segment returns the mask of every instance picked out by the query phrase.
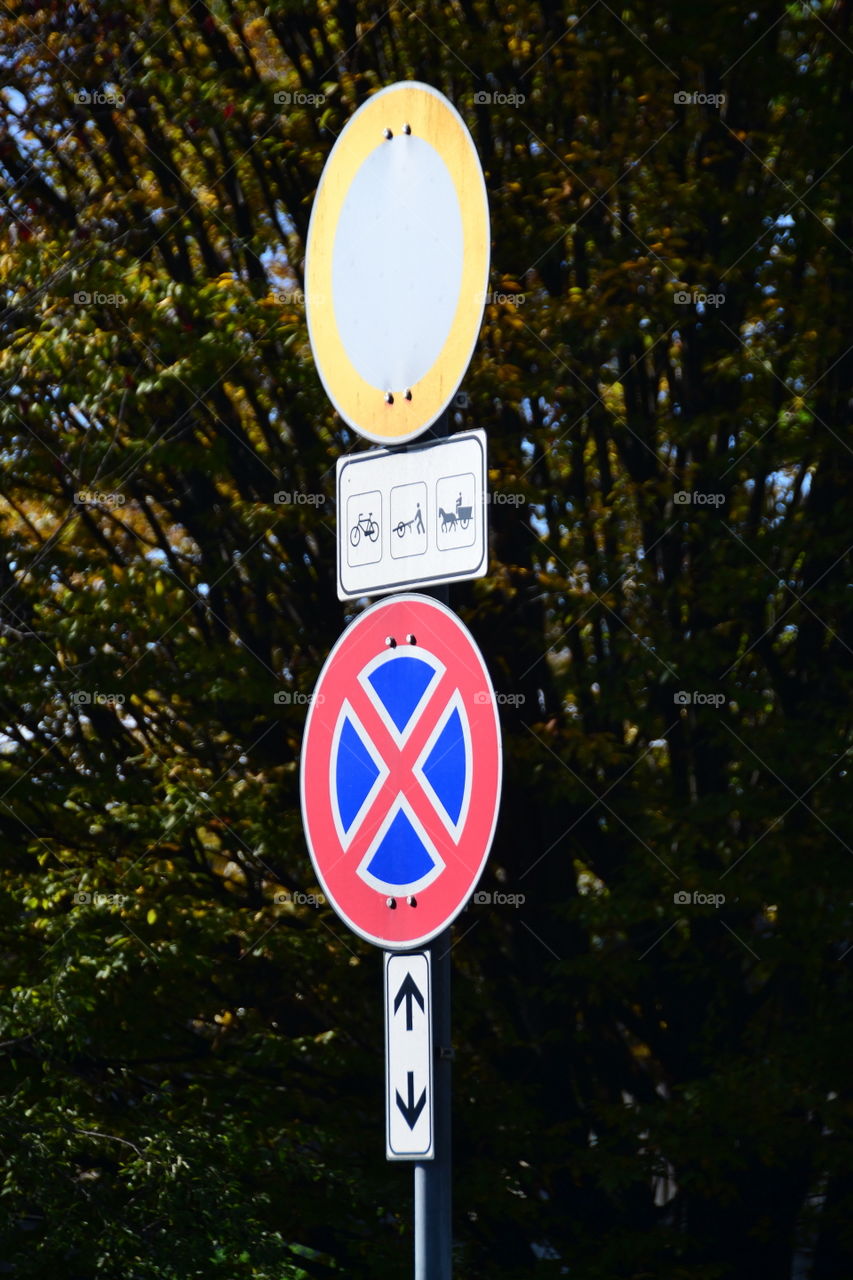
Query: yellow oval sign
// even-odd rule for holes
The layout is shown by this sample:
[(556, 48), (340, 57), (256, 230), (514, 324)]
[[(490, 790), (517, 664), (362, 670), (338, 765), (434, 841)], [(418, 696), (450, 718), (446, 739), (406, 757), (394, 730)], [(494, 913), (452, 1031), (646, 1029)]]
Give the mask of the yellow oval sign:
[(318, 373), (331, 402), (344, 420), (367, 439), (382, 444), (401, 444), (416, 438), (440, 416), (456, 393), (471, 359), (481, 324), (488, 280), (490, 241), (488, 202), (481, 166), (469, 131), (450, 101), (430, 85), (403, 81), (378, 92), (355, 113), (339, 137), (324, 168), (311, 215), (305, 263), (305, 294), (309, 336)]

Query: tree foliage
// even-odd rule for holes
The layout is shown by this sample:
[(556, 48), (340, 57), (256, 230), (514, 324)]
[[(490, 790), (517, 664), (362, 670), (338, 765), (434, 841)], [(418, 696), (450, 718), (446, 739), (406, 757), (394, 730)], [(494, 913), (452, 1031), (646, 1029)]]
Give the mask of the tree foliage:
[(315, 901), (298, 811), (297, 769), (307, 694), (352, 609), (335, 600), (333, 462), (358, 443), (329, 408), (310, 360), (300, 276), (312, 197), (333, 140), (369, 93), (400, 78), (427, 80), (459, 105), (481, 155), (492, 205), (493, 291), (455, 425), (488, 428), (493, 493), (490, 576), (453, 592), (501, 691), (507, 785), (484, 890), (524, 895), (523, 905), (473, 904), (455, 926), (454, 1229), (457, 1276), (749, 1280), (759, 1276), (846, 1279), (853, 1259), (849, 1058), (851, 913), (849, 492), (853, 361), (842, 304), (851, 295), (850, 4), (569, 7), (463, 0), (454, 6), (236, 0), (7, 0), (0, 22), (5, 111), (0, 130), (0, 537), (0, 753), (3, 1269), (14, 1278), (399, 1277), (409, 1273), (411, 1198), (406, 1170), (383, 1162), (380, 958)]

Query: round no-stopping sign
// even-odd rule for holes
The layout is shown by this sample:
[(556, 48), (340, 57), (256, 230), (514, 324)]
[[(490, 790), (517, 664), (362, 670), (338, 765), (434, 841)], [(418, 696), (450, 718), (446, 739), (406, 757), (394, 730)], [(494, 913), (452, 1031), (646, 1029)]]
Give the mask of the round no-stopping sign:
[(467, 902), (485, 865), (496, 823), (501, 781), (501, 742), (495, 696), (481, 653), (466, 628), (446, 606), (421, 595), (400, 595), (366, 609), (339, 638), (319, 676), (306, 723), (301, 764), (301, 804), (306, 839), (318, 880), (332, 906), (351, 929), (372, 943), (395, 951), (424, 945), (446, 928)]
[(352, 116), (333, 148), (324, 169), (312, 211), (306, 252), (305, 291), (309, 335), (317, 370), (329, 398), (344, 420), (369, 440), (382, 444), (401, 444), (416, 437), (439, 417), (457, 390), (470, 361), (481, 324), (489, 269), (489, 214), (483, 174), (471, 136), (455, 108), (439, 91), (419, 82), (400, 82), (376, 93)]

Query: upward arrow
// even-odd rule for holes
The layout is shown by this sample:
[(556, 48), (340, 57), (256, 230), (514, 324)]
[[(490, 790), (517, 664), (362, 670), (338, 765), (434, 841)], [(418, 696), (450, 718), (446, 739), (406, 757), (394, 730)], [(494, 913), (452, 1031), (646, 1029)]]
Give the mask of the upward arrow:
[(424, 998), (417, 985), (412, 978), (411, 973), (407, 971), (406, 976), (401, 985), (394, 1001), (394, 1014), (398, 1011), (400, 1005), (405, 999), (406, 1007), (406, 1030), (411, 1031), (413, 1026), (412, 1021), (412, 1004), (414, 999), (420, 1007), (425, 1012)]
[(424, 1088), (416, 1104), (414, 1097), (414, 1073), (410, 1071), (407, 1075), (407, 1086), (408, 1100), (404, 1102), (398, 1090), (396, 1092), (396, 1103), (410, 1129), (413, 1130), (426, 1103), (426, 1089)]

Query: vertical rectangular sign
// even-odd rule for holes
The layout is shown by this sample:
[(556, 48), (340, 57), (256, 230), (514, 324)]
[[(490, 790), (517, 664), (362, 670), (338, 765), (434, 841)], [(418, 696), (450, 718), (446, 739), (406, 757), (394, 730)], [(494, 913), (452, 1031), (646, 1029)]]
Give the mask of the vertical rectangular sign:
[(434, 1158), (432, 1005), (431, 1000), (431, 955), (427, 952), (384, 953), (385, 992), (386, 1082), (386, 1157), (390, 1160), (425, 1160)]

